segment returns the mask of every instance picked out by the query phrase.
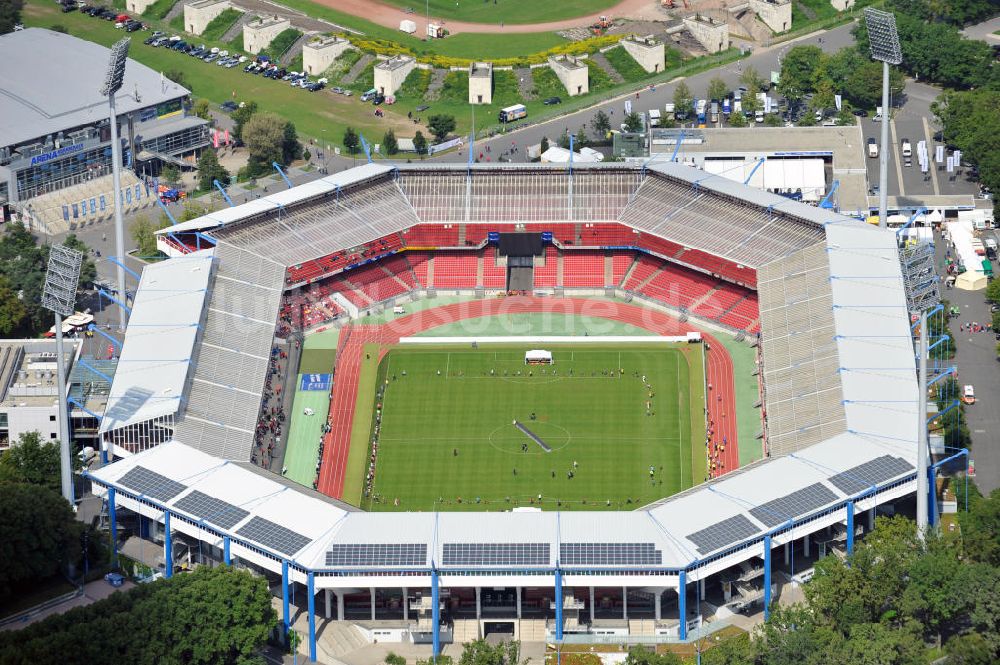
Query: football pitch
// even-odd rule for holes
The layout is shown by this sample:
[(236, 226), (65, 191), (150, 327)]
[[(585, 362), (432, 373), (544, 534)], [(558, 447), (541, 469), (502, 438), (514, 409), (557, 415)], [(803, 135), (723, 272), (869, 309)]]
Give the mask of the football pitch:
[(701, 344), (634, 343), (610, 345), (542, 345), (552, 353), (553, 365), (525, 365), (526, 344), (402, 346), (391, 349), (381, 361), (369, 410), (358, 410), (354, 427), (370, 427), (364, 474), (374, 458), (374, 480), (359, 502), (367, 510), (504, 510), (534, 505), (549, 510), (633, 509), (701, 482), (705, 473), (704, 370)]

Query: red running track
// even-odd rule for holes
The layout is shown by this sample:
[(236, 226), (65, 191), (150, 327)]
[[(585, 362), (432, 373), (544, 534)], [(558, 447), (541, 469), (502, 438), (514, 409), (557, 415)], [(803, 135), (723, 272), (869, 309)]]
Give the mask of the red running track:
[(325, 437), (318, 490), (331, 497), (342, 498), (358, 387), (358, 377), (364, 344), (374, 340), (385, 345), (396, 344), (402, 336), (410, 336), (434, 327), (467, 319), (487, 316), (532, 313), (589, 316), (633, 325), (661, 335), (679, 335), (691, 331), (700, 331), (709, 348), (706, 355), (706, 378), (711, 387), (706, 399), (712, 431), (711, 442), (721, 444), (724, 436), (726, 442), (724, 452), (717, 453), (715, 477), (738, 467), (738, 446), (733, 363), (723, 345), (713, 336), (667, 314), (631, 304), (572, 298), (541, 298), (518, 296), (462, 302), (420, 311), (378, 326), (368, 325), (352, 326), (350, 334), (341, 334), (329, 420), (332, 429)]

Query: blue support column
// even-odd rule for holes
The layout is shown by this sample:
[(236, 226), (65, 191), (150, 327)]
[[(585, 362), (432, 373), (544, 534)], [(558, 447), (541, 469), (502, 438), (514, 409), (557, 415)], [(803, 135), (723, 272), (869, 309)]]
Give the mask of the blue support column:
[(847, 523), (847, 531), (846, 546), (848, 555), (853, 554), (854, 542), (854, 506), (853, 501), (849, 501), (846, 505)]
[(112, 567), (116, 569), (118, 564), (117, 535), (116, 499), (116, 490), (113, 488), (108, 488), (108, 497), (110, 528), (110, 534), (112, 550)]
[(563, 601), (562, 578), (561, 570), (556, 567), (555, 574), (555, 610), (556, 632), (555, 639), (561, 642), (563, 638)]
[(766, 622), (769, 618), (770, 614), (771, 592), (771, 555), (772, 545), (771, 536), (767, 535), (764, 539), (764, 617)]
[(928, 499), (928, 522), (930, 527), (936, 526), (937, 518), (936, 491), (936, 466), (932, 464), (928, 470), (929, 474)]
[(224, 536), (223, 539), (224, 563), (228, 566), (231, 565), (231, 554), (230, 550), (231, 546), (231, 541), (229, 536)]
[(164, 574), (167, 579), (172, 577), (173, 562), (172, 561), (172, 540), (170, 519), (170, 515), (169, 511), (164, 511), (164, 522), (165, 534), (164, 549), (165, 569)]
[(284, 631), (283, 629), (282, 639), (287, 640), (289, 635), (290, 625), (289, 596), (289, 573), (287, 560), (282, 560), (282, 591), (283, 613), (282, 617)]
[(309, 641), (309, 657), (311, 662), (316, 662), (317, 658), (316, 632), (315, 625), (315, 596), (314, 573), (309, 571), (307, 580), (308, 592), (308, 619)]
[(679, 574), (678, 599), (679, 629), (679, 637), (681, 641), (687, 641), (687, 635), (686, 590), (686, 570), (681, 570)]
[(435, 663), (440, 651), (440, 604), (439, 595), (438, 574), (436, 570), (432, 568), (431, 575), (432, 629), (432, 657)]

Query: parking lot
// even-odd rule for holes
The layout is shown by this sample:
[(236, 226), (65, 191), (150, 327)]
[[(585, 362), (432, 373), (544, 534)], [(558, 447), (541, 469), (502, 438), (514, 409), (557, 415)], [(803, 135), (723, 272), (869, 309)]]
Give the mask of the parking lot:
[[(902, 105), (895, 109), (890, 126), (890, 144), (887, 187), (889, 196), (916, 197), (935, 195), (977, 195), (979, 190), (978, 184), (964, 168), (953, 174), (947, 173), (943, 165), (938, 165), (934, 160), (935, 147), (940, 144), (933, 139), (936, 129), (930, 106), (941, 90), (908, 79)], [(881, 124), (869, 117), (862, 119), (862, 129), (865, 143), (873, 137), (877, 143), (881, 141)], [(921, 172), (917, 156), (917, 145), (920, 140), (926, 141), (931, 160), (931, 168), (926, 175)], [(868, 180), (873, 190), (879, 181), (879, 159), (866, 157)], [(913, 155), (908, 167), (901, 154), (902, 139), (909, 139), (912, 145)]]

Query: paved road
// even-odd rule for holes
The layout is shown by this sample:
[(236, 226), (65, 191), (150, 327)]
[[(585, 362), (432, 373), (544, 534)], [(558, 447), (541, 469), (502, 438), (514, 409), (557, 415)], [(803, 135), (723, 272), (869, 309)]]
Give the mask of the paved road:
[[(997, 368), (996, 340), (993, 333), (974, 333), (961, 330), (961, 325), (976, 322), (983, 324), (991, 320), (989, 306), (985, 303), (983, 291), (966, 291), (955, 289), (943, 289), (942, 296), (961, 309), (961, 315), (951, 321), (951, 329), (955, 337), (957, 352), (954, 362), (958, 370), (958, 380), (960, 385), (970, 384), (974, 386), (979, 403), (965, 408), (972, 439), (972, 458), (975, 462), (977, 485), (985, 494), (1000, 486), (1000, 410), (996, 409), (996, 400), (1000, 392), (1000, 372)], [(938, 235), (936, 239), (939, 267), (943, 266), (946, 244)], [(999, 239), (1000, 235), (995, 231), (988, 231)]]
[[(645, 90), (640, 93), (638, 99), (633, 94), (606, 101), (597, 106), (504, 135), (477, 143), (477, 151), (484, 151), (487, 144), (491, 149), (490, 155), (494, 161), (514, 141), (518, 147), (513, 162), (529, 162), (522, 147), (540, 143), (543, 136), (553, 141), (565, 130), (575, 134), (580, 127), (589, 123), (599, 108), (609, 115), (613, 126), (620, 124), (623, 119), (625, 99), (631, 99), (634, 111), (643, 111), (653, 108), (662, 109), (665, 104), (672, 101), (676, 82), (656, 86), (655, 91)], [(821, 34), (804, 37), (771, 47), (755, 49), (754, 53), (743, 60), (684, 79), (694, 96), (705, 97), (710, 79), (720, 75), (733, 90), (740, 85), (739, 78), (744, 68), (752, 66), (767, 79), (771, 70), (780, 71), (780, 59), (791, 46), (809, 44), (817, 45), (830, 53), (854, 43), (851, 33), (852, 23)], [(464, 151), (441, 157), (442, 161), (463, 162), (469, 158)]]
[(991, 44), (1000, 44), (1000, 36), (992, 34), (1000, 29), (1000, 15), (982, 23), (967, 27), (962, 31), (965, 36), (974, 39), (978, 39), (986, 41)]

